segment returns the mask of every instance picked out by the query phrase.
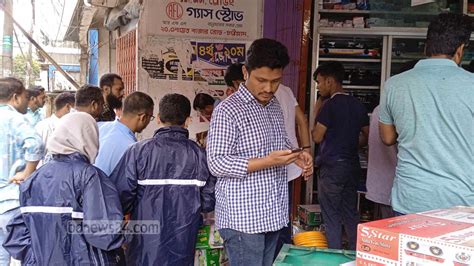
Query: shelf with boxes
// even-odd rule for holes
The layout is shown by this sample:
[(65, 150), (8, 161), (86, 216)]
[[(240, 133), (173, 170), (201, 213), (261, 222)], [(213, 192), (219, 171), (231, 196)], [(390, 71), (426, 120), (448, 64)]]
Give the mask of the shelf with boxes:
[[(388, 58), (387, 69), (388, 77), (398, 74), (413, 67), (418, 60), (425, 58), (424, 52), (425, 46), (425, 40), (422, 36), (416, 37), (405, 37), (391, 36), (388, 43), (391, 53), (390, 57)], [(472, 72), (474, 69), (474, 40), (471, 40), (470, 44), (465, 50), (463, 59), (461, 63), (462, 67)]]
[(378, 103), (380, 87), (382, 76), (383, 38), (379, 36), (346, 36), (328, 35), (324, 34), (319, 36), (318, 59), (318, 64), (330, 61), (339, 61), (344, 65), (345, 71), (345, 77), (343, 83), (343, 87), (346, 92), (358, 98), (364, 103), (370, 113)]
[[(319, 65), (329, 61), (337, 61), (342, 63), (346, 71), (343, 87), (346, 92), (357, 98), (365, 105), (369, 115), (375, 107), (379, 104), (385, 81), (392, 76), (411, 68), (419, 60), (425, 58), (424, 51), (428, 23), (439, 13), (447, 11), (467, 14), (474, 11), (474, 0), (436, 0), (430, 3), (412, 7), (411, 0), (318, 0), (315, 10), (313, 45), (313, 73)], [(474, 73), (474, 34), (471, 34), (471, 44), (466, 48), (461, 66)], [(317, 179), (314, 179), (314, 184), (307, 187), (308, 203), (317, 203)], [(359, 194), (361, 215), (371, 208), (371, 204), (364, 196), (362, 189)], [(317, 86), (311, 86), (311, 98), (315, 103), (317, 96)], [(315, 121), (314, 110), (310, 110), (310, 121)], [(364, 156), (360, 156), (362, 166), (367, 167)], [(366, 176), (361, 176), (362, 181)]]
[(450, 12), (461, 13), (467, 4), (463, 4), (461, 0), (434, 0), (427, 3), (416, 5), (410, 0), (381, 0), (377, 1), (363, 0), (320, 0), (318, 3), (318, 16), (320, 27), (353, 28), (400, 27), (426, 28), (433, 17), (437, 15), (441, 12)]
[(465, 8), (466, 12), (469, 16), (473, 16), (474, 18), (474, 0), (467, 0), (469, 1), (464, 0), (468, 3), (465, 3)]

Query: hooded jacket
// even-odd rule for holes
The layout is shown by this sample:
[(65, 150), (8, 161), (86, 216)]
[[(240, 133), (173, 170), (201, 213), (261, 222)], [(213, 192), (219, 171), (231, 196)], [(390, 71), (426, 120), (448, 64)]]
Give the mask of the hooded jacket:
[(154, 221), (158, 226), (158, 231), (132, 234), (127, 237), (128, 247), (126, 251), (127, 265), (192, 265), (198, 229), (202, 221), (201, 212), (211, 212), (214, 208), (215, 200), (214, 195), (215, 177), (211, 176), (208, 169), (205, 151), (194, 142), (188, 139), (188, 130), (180, 127), (172, 126), (158, 129), (153, 138), (135, 144), (128, 149), (112, 173), (111, 178), (116, 185), (124, 211), (131, 214), (131, 222), (138, 221)]
[(120, 247), (124, 240), (121, 234), (122, 210), (117, 191), (114, 185), (103, 172), (91, 164), (97, 154), (98, 144), (97, 126), (94, 119), (90, 115), (83, 113), (68, 114), (62, 119), (48, 144), (52, 153), (52, 160), (38, 169), (24, 182), (20, 186), (20, 212), (7, 226), (8, 235), (3, 245), (13, 258), (21, 261), (23, 265), (115, 265), (120, 263), (119, 251), (115, 251)]

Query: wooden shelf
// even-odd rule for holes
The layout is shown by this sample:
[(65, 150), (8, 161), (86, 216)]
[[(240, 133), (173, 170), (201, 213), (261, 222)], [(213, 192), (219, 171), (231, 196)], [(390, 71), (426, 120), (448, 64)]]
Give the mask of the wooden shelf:
[(321, 57), (320, 56), (319, 61), (331, 61), (350, 62), (357, 62), (374, 63), (379, 63), (383, 60), (382, 59), (370, 58), (349, 58), (331, 57)]
[(435, 16), (442, 12), (426, 12), (396, 11), (373, 10), (343, 10), (327, 9), (326, 9), (319, 10), (319, 13), (323, 13), (342, 14), (383, 14), (404, 15), (415, 15), (420, 16), (418, 15)]
[(392, 59), (392, 61), (390, 62), (395, 63), (406, 63), (411, 61), (425, 59), (423, 58), (415, 58), (411, 59), (407, 58), (402, 58), (404, 59)]
[(371, 90), (376, 90), (380, 89), (380, 86), (376, 86), (362, 85), (343, 85), (343, 88), (346, 89), (354, 89)]
[(387, 35), (400, 36), (415, 36), (426, 37), (427, 28), (416, 28), (384, 27), (362, 28), (353, 28), (331, 27), (319, 27), (317, 31), (321, 34), (325, 34), (329, 35), (333, 34), (342, 35), (352, 35), (350, 36), (359, 35), (374, 35), (383, 36)]

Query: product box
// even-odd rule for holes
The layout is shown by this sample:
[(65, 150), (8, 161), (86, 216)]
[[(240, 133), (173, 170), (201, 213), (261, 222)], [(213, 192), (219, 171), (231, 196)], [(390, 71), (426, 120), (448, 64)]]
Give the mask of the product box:
[(298, 215), (300, 222), (306, 225), (313, 226), (318, 226), (322, 224), (322, 218), (320, 205), (299, 205), (298, 208)]
[(401, 265), (405, 266), (435, 266), (440, 265), (463, 266), (474, 265), (474, 207), (457, 207), (453, 208), (437, 210), (391, 218), (358, 225), (357, 252), (356, 265), (361, 266)]
[(194, 262), (194, 266), (228, 266), (229, 264), (224, 249), (196, 249)]
[(204, 225), (199, 228), (197, 237), (196, 246), (197, 249), (223, 248), (223, 241), (219, 234), (219, 233), (216, 227), (215, 227), (213, 223), (212, 225)]

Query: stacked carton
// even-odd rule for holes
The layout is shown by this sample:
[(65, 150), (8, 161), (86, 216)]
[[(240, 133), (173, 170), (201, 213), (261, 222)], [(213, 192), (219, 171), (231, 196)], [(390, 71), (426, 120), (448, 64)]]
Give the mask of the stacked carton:
[(357, 251), (357, 265), (364, 266), (398, 265), (421, 266), (428, 265), (432, 266), (441, 265), (467, 266), (474, 265), (474, 207), (456, 207), (454, 208), (437, 210), (402, 216), (361, 224), (358, 228)]
[(214, 220), (211, 218), (205, 220), (204, 225), (199, 228), (197, 239), (194, 266), (223, 266), (228, 265), (228, 260), (224, 251), (223, 246), (223, 241), (219, 234), (217, 229), (214, 224)]

